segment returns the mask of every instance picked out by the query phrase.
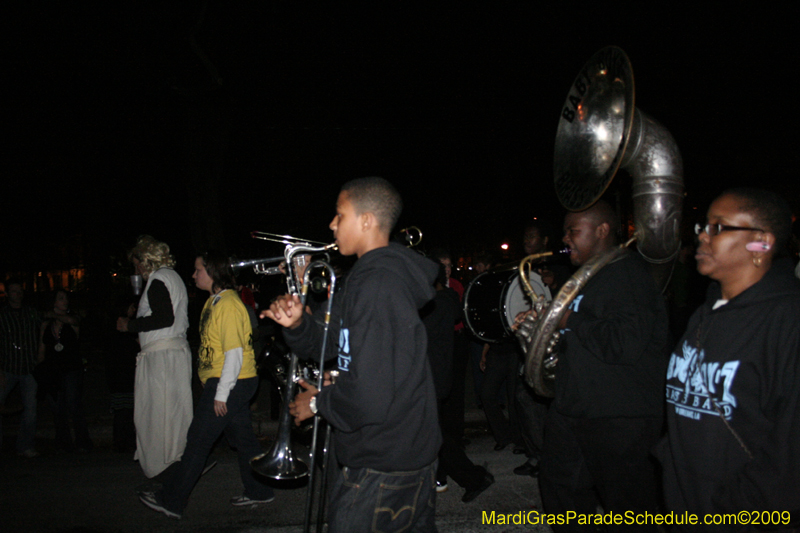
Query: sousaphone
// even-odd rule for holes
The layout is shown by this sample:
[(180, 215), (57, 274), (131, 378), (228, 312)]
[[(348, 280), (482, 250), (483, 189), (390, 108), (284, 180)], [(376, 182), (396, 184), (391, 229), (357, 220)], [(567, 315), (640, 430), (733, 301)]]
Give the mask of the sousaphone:
[(625, 169), (633, 179), (632, 189), (635, 231), (633, 238), (627, 243), (594, 257), (580, 268), (562, 288), (544, 314), (526, 335), (524, 327), (521, 335), (526, 346), (525, 371), (526, 382), (541, 396), (553, 397), (557, 361), (553, 339), (559, 324), (569, 305), (596, 272), (625, 253), (627, 246), (635, 239), (639, 253), (648, 261), (657, 283), (663, 288), (668, 281), (674, 260), (679, 250), (683, 195), (683, 172), (681, 155), (674, 140), (666, 128), (634, 106), (634, 80), (630, 61), (623, 50), (614, 46), (601, 49), (587, 62), (574, 81), (563, 107), (556, 137), (554, 160), (554, 177), (556, 193), (561, 204), (570, 211), (582, 211), (592, 206), (602, 195), (620, 168)]

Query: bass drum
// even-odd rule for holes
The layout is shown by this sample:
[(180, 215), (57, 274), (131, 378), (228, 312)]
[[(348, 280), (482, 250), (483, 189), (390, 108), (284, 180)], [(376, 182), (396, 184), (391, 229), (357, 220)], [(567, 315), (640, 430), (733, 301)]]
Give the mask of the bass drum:
[[(468, 286), (464, 295), (464, 308), (465, 322), (468, 328), (477, 339), (490, 343), (498, 343), (513, 335), (512, 327), (516, 316), (520, 313), (531, 309), (530, 299), (526, 296), (519, 279), (518, 267), (513, 269), (480, 274)], [(549, 302), (552, 298), (549, 288), (543, 283), (538, 273), (531, 271), (530, 278), (531, 286), (537, 295), (543, 294)]]

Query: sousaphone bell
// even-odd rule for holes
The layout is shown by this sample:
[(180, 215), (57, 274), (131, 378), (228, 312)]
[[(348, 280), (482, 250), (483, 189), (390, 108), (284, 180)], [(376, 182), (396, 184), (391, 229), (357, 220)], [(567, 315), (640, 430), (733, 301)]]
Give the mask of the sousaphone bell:
[(660, 287), (666, 287), (679, 248), (683, 195), (683, 171), (680, 153), (672, 136), (662, 125), (635, 107), (633, 71), (627, 55), (619, 48), (611, 46), (598, 51), (584, 66), (573, 83), (562, 110), (556, 137), (554, 160), (554, 182), (557, 195), (562, 205), (570, 211), (582, 211), (592, 206), (602, 195), (619, 169), (624, 168), (633, 178), (632, 190), (635, 232), (633, 240), (588, 260), (562, 288), (529, 336), (521, 335), (526, 346), (525, 369), (526, 381), (539, 395), (553, 397), (557, 356), (554, 352), (552, 339), (570, 303), (597, 271), (623, 254), (630, 243), (635, 240), (638, 250), (650, 265), (650, 270)]

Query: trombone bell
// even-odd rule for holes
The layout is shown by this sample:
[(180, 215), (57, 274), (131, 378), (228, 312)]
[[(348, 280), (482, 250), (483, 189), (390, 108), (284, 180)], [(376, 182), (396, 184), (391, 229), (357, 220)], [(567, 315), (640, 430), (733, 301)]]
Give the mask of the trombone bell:
[(255, 472), (262, 476), (277, 480), (290, 480), (299, 479), (308, 475), (308, 468), (306, 464), (296, 458), (293, 453), (289, 441), (281, 443), (273, 448), (270, 452), (262, 454), (251, 459), (251, 466)]

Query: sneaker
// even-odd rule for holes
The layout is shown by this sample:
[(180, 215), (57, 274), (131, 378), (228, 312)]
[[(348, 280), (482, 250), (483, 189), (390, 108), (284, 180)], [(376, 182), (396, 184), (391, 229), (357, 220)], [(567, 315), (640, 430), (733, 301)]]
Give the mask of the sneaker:
[(521, 465), (513, 469), (514, 474), (519, 475), (525, 475), (533, 477), (538, 477), (539, 471), (539, 467), (538, 463), (534, 464), (529, 461), (527, 461)]
[(18, 453), (17, 455), (24, 458), (29, 459), (37, 457), (41, 454), (35, 450), (36, 449), (31, 448)]
[(437, 480), (436, 483), (436, 492), (438, 493), (442, 493), (447, 491), (448, 490), (448, 486), (447, 482), (442, 482)]
[(484, 474), (483, 479), (481, 483), (477, 488), (470, 490), (466, 491), (462, 498), (462, 502), (467, 503), (471, 502), (492, 485), (495, 481), (493, 476), (489, 472), (484, 469)]
[(139, 498), (142, 503), (154, 510), (162, 513), (171, 518), (178, 519), (182, 518), (181, 514), (170, 511), (164, 507), (162, 503), (161, 504), (156, 493), (150, 492), (139, 492)]
[(234, 506), (248, 506), (272, 502), (275, 498), (274, 495), (267, 497), (269, 498), (259, 500), (250, 498), (245, 495), (231, 498), (230, 503)]

